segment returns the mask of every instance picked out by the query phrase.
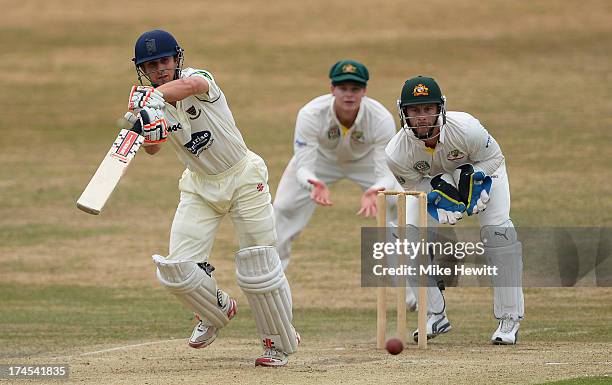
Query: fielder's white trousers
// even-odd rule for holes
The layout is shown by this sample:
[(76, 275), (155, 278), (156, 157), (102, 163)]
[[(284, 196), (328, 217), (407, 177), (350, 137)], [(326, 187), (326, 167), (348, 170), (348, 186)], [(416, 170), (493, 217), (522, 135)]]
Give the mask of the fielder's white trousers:
[(235, 227), (241, 249), (253, 246), (276, 246), (276, 236), (271, 198), (268, 183), (268, 171), (263, 159), (256, 154), (249, 151), (242, 160), (221, 174), (215, 175), (202, 175), (186, 169), (179, 182), (180, 199), (171, 229), (168, 259), (200, 262), (208, 260), (219, 224), (225, 215), (229, 214)]
[[(291, 243), (300, 233), (308, 223), (316, 207), (316, 203), (310, 198), (310, 191), (302, 187), (298, 183), (296, 175), (297, 170), (295, 156), (290, 161), (280, 180), (273, 204), (274, 208), (276, 227), (278, 238), (278, 243), (277, 247), (283, 268), (286, 269), (289, 263), (291, 251)], [(369, 157), (357, 162), (335, 163), (326, 160), (319, 156), (315, 167), (315, 173), (317, 177), (329, 186), (342, 179), (347, 179), (357, 183), (364, 192), (376, 182), (372, 161)], [(387, 203), (387, 217), (389, 221), (393, 221), (397, 214), (395, 207), (395, 200), (389, 197)], [(398, 183), (395, 189), (401, 192), (401, 187)], [(370, 226), (375, 226), (374, 221)]]

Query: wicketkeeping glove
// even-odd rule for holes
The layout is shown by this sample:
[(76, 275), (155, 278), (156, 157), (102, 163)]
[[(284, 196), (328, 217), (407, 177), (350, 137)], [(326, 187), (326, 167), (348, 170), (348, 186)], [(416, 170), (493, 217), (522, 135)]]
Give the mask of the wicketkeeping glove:
[(143, 144), (144, 146), (166, 142), (168, 133), (167, 130), (167, 122), (164, 115), (163, 110), (146, 107), (143, 107), (138, 116), (142, 129), (142, 135), (144, 136), (145, 140)]
[(467, 214), (471, 216), (485, 210), (486, 204), (489, 200), (489, 193), (492, 186), (492, 181), (491, 177), (486, 175), (483, 171), (475, 171), (473, 165), (469, 164), (465, 164), (457, 168), (453, 174), (453, 178), (458, 188), (462, 201), (465, 202)]
[(138, 110), (147, 107), (157, 109), (163, 109), (164, 105), (164, 100), (163, 95), (161, 92), (150, 86), (133, 86), (130, 93), (128, 105), (128, 109), (132, 111), (140, 111)]
[(427, 208), (429, 214), (440, 223), (448, 223), (452, 225), (456, 224), (458, 220), (462, 219), (463, 213), (467, 207), (462, 201), (459, 192), (453, 184), (452, 176), (449, 174), (440, 174), (431, 179), (432, 190), (427, 196), (428, 203)]

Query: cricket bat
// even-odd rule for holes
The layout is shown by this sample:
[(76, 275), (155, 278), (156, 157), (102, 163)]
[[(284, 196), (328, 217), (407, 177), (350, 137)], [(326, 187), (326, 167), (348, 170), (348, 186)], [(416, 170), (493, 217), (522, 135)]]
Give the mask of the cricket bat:
[(77, 207), (81, 210), (90, 214), (97, 215), (101, 212), (110, 197), (144, 141), (144, 137), (141, 135), (142, 129), (140, 122), (135, 116), (130, 113), (126, 113), (124, 119), (134, 126), (132, 129), (121, 129), (117, 137), (92, 178), (77, 201)]

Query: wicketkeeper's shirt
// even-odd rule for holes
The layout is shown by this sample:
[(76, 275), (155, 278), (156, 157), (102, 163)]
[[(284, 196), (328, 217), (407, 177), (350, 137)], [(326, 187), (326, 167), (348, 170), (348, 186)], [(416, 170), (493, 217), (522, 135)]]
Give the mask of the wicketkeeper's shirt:
[(186, 78), (192, 76), (199, 76), (207, 80), (209, 84), (209, 89), (208, 93), (188, 97), (176, 103), (176, 108), (166, 102), (165, 110), (168, 123), (169, 141), (175, 150), (179, 159), (189, 170), (205, 175), (215, 175), (224, 172), (244, 158), (249, 151), (237, 127), (224, 95), (209, 71), (187, 68), (181, 72), (181, 78)]
[(335, 98), (331, 93), (313, 99), (300, 110), (297, 117), (294, 140), (294, 152), (297, 165), (297, 179), (301, 186), (309, 188), (308, 179), (318, 179), (316, 175), (316, 164), (327, 163), (340, 164), (360, 161), (372, 153), (372, 173), (375, 177), (375, 186), (390, 189), (394, 184), (393, 177), (386, 165), (384, 149), (386, 144), (395, 134), (395, 123), (389, 111), (381, 104), (375, 100), (364, 96), (361, 101), (359, 111), (352, 127), (344, 127), (338, 120), (333, 108)]
[(434, 149), (427, 148), (422, 140), (418, 139), (410, 129), (400, 129), (386, 147), (385, 151), (388, 166), (398, 181), (406, 190), (431, 191), (430, 181), (431, 177), (444, 173), (452, 173), (458, 166), (469, 163), (489, 175), (495, 172), (504, 161), (504, 157), (498, 144), (478, 120), (468, 113), (451, 111), (447, 113), (446, 123), (441, 129), (438, 143)]

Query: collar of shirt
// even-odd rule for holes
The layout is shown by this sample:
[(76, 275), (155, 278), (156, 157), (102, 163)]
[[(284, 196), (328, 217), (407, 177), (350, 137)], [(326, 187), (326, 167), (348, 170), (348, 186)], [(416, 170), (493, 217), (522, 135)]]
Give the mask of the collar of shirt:
[(443, 144), (444, 142), (446, 130), (445, 129), (445, 124), (440, 127), (439, 142), (439, 143)]
[[(364, 109), (364, 101), (366, 97), (364, 96), (361, 101), (360, 104), (357, 116), (351, 127), (345, 127), (347, 130), (346, 132), (350, 131), (351, 128), (356, 126), (360, 124), (364, 114), (365, 114)], [(344, 127), (344, 126), (339, 120), (335, 112), (334, 106), (335, 98), (332, 94), (329, 110), (329, 114), (332, 121), (336, 123), (340, 127)]]

